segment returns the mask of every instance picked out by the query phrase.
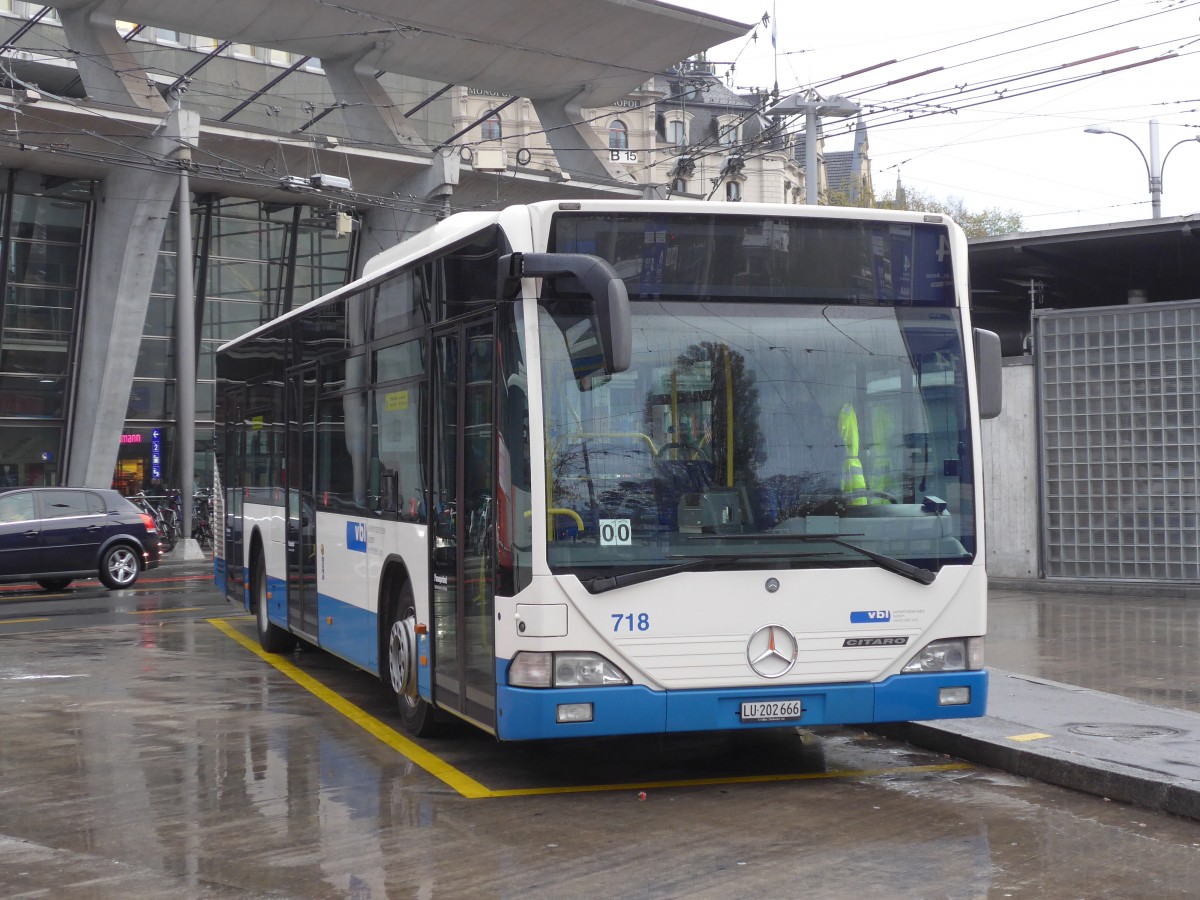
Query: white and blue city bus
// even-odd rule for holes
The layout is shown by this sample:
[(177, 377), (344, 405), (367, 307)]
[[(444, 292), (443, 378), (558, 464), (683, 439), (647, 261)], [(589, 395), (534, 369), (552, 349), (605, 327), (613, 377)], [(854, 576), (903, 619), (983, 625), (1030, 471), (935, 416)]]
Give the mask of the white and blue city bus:
[(255, 614), (261, 646), (278, 653), (302, 639), (381, 677), (410, 732), (426, 736), (451, 714), (506, 740), (931, 719), (983, 715), (988, 681), (982, 658), (987, 615), (978, 421), (1000, 411), (1000, 354), (997, 336), (970, 326), (964, 235), (943, 216), (889, 211), (742, 204), (596, 201), (538, 203), (452, 217), (370, 260), (360, 279), (223, 346), (218, 354), (218, 479), (222, 504), (215, 577), (227, 596)]

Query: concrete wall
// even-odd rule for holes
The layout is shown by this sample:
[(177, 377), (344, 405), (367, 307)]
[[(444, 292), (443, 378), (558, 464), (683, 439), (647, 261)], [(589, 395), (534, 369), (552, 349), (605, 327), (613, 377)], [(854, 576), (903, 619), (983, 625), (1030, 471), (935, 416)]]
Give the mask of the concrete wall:
[(1038, 578), (1039, 509), (1036, 412), (1034, 370), (1031, 358), (1006, 360), (1003, 372), (1003, 411), (1000, 417), (982, 422), (982, 448), (985, 494), (986, 560), (989, 578)]

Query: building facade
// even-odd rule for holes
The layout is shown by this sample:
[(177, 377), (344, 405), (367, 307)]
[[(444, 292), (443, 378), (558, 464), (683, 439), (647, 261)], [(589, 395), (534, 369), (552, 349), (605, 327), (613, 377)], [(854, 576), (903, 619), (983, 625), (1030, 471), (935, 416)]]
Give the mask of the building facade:
[[(628, 95), (605, 107), (582, 110), (583, 118), (606, 151), (608, 164), (618, 168), (624, 182), (641, 189), (646, 196), (792, 204), (806, 202), (805, 141), (803, 126), (771, 119), (762, 112), (772, 101), (768, 94), (735, 92), (729, 88), (702, 56), (674, 65), (665, 75), (652, 77)], [(465, 159), (492, 158), (508, 170), (544, 171), (560, 178), (564, 174), (532, 101), (481, 88), (456, 88), (455, 133), (462, 135)], [(860, 120), (852, 126), (853, 150), (826, 151), (824, 137), (818, 138), (819, 195), (822, 201), (850, 205), (873, 197), (866, 129)]]
[[(535, 169), (515, 173), (510, 197), (494, 191), (494, 168), (457, 144), (458, 98), (443, 80), (474, 71), (475, 62), (445, 53), (436, 17), (508, 15), (509, 1), (458, 0), (456, 8), (431, 12), (418, 2), (394, 3), (395, 17), (422, 14), (434, 27), (409, 34), (400, 55), (363, 24), (373, 15), (343, 5), (322, 7), (304, 22), (277, 22), (266, 4), (245, 3), (244, 18), (207, 15), (205, 2), (124, 3), (120, 11), (140, 21), (118, 20), (107, 6), (66, 0), (50, 5), (0, 0), (0, 113), (7, 119), (0, 148), (0, 484), (113, 484), (126, 491), (207, 483), (212, 465), (215, 350), (220, 344), (353, 278), (365, 258), (453, 211), (569, 195), (640, 197), (639, 190), (613, 182), (604, 166), (545, 144)], [(633, 83), (600, 52), (574, 66), (550, 51), (573, 40), (565, 23), (544, 51), (536, 42), (492, 54), (485, 81), (502, 86), (519, 78), (533, 96), (511, 111), (536, 128), (535, 102), (543, 119), (564, 118), (560, 132), (572, 132), (569, 76)], [(653, 30), (685, 17), (690, 36), (665, 36), (657, 53), (689, 54), (738, 31), (729, 22), (655, 8), (631, 9), (603, 0), (594, 8), (593, 32), (637, 22)], [(179, 474), (179, 409), (195, 405), (194, 472)], [(184, 308), (194, 320), (195, 345), (182, 352), (176, 318)], [(455, 45), (482, 46), (496, 29), (480, 23), (478, 36), (465, 25)], [(177, 359), (195, 357), (185, 403), (178, 393)], [(180, 209), (188, 218), (191, 241), (179, 247)], [(191, 273), (193, 289), (180, 306), (180, 273)], [(542, 62), (544, 82), (526, 76), (530, 58)], [(637, 66), (658, 69), (670, 59), (647, 55)]]

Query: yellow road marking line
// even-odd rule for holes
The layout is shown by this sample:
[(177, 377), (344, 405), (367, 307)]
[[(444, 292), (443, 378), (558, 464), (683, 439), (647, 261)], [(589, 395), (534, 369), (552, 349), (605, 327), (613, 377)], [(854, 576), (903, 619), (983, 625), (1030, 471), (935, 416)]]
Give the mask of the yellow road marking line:
[[(291, 679), (363, 729), (468, 799), (640, 790), (733, 784), (747, 784), (829, 779), (862, 778), (912, 773), (971, 770), (969, 763), (957, 763), (864, 770), (852, 770), (812, 773), (737, 776), (611, 784), (503, 789), (490, 789), (418, 745), (307, 674), (277, 654), (269, 654), (230, 625), (227, 619), (215, 618), (206, 620), (223, 633)], [(239, 621), (253, 618), (249, 616), (238, 616)]]
[[(35, 602), (47, 599), (55, 599), (69, 597), (80, 597), (77, 591), (52, 593), (46, 592), (36, 592), (32, 592), (11, 596), (0, 596), (0, 602)], [(120, 589), (132, 593), (154, 593), (188, 591), (196, 591), (195, 586), (189, 586), (162, 588), (157, 588), (148, 586)], [(98, 586), (85, 586), (82, 590), (102, 590), (107, 592), (111, 590)]]
[(473, 799), (491, 796), (492, 792), (483, 785), (461, 772), (342, 697), (278, 655), (266, 652), (223, 620), (218, 618), (208, 620), (212, 625), (242, 646), (246, 648), (372, 735), (464, 796)]
[(166, 613), (206, 610), (214, 608), (210, 606), (204, 606), (201, 607), (166, 608), (153, 610), (132, 610), (126, 611), (127, 614), (134, 615), (152, 615), (158, 613)]
[(1039, 732), (1034, 732), (1020, 735), (1010, 736), (1006, 739), (1013, 741), (1020, 742), (1025, 742), (1050, 738), (1052, 737), (1052, 735)]
[(47, 617), (43, 617), (41, 618), (6, 619), (4, 620), (0, 620), (0, 625), (22, 623), (44, 622), (51, 620)]

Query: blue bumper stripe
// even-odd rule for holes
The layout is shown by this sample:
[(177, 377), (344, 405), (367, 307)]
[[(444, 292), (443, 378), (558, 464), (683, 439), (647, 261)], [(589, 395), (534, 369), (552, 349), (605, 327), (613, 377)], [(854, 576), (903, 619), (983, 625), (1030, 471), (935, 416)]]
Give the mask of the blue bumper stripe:
[[(498, 689), (498, 737), (513, 740), (648, 733), (754, 729), (793, 724), (806, 726), (860, 724), (982, 716), (986, 707), (988, 678), (986, 671), (943, 674), (897, 675), (877, 684), (866, 683), (662, 692), (640, 686), (543, 690), (506, 686), (506, 661), (500, 661), (497, 670), (503, 670)], [(741, 702), (800, 698), (804, 711), (799, 723), (741, 723), (739, 716)], [(559, 724), (556, 720), (556, 707), (565, 703), (593, 703), (592, 722)], [(970, 687), (970, 704), (954, 706), (938, 706), (939, 689), (946, 687)]]

